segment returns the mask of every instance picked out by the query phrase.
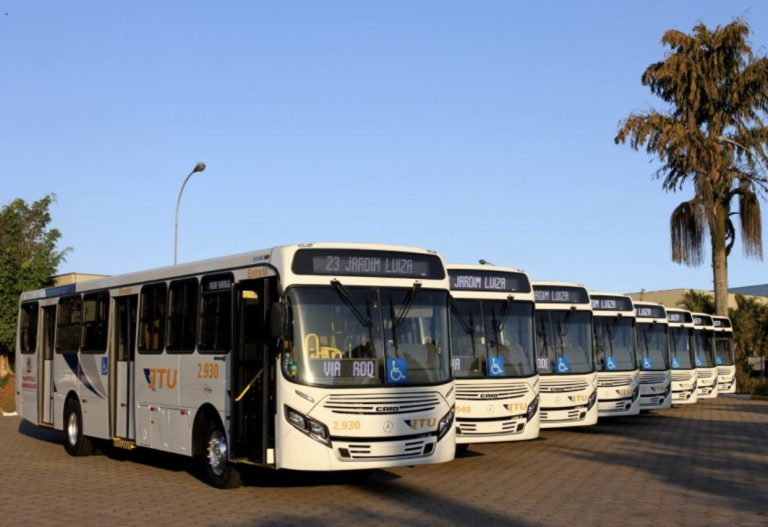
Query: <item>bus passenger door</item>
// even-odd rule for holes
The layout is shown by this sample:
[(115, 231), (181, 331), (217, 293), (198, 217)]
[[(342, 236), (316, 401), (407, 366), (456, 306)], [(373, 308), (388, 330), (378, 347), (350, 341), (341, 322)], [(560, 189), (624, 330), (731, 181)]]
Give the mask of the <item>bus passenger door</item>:
[(266, 450), (272, 442), (270, 437), (273, 432), (274, 372), (269, 368), (273, 361), (269, 360), (268, 314), (270, 305), (277, 297), (277, 277), (269, 277), (261, 279), (240, 282), (237, 291), (237, 337), (231, 364), (231, 397), (231, 413), (232, 417), (231, 440), (234, 457), (245, 457), (257, 463), (268, 464)]
[(110, 362), (113, 369), (110, 375), (110, 398), (112, 402), (110, 416), (110, 430), (113, 437), (135, 439), (134, 398), (134, 372), (137, 325), (137, 314), (138, 294), (115, 298), (113, 342), (111, 349), (114, 358)]
[(41, 403), (42, 409), (40, 416), (40, 423), (53, 425), (53, 362), (54, 340), (56, 325), (56, 305), (42, 307), (42, 340), (40, 346), (42, 369), (42, 374), (39, 376), (40, 382), (38, 386), (38, 399)]

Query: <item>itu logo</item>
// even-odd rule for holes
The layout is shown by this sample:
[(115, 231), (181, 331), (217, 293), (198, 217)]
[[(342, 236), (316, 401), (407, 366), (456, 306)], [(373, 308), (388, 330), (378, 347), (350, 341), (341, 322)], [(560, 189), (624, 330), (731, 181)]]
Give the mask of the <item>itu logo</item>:
[(178, 379), (178, 369), (158, 368), (144, 368), (143, 371), (149, 389), (154, 391), (158, 389), (173, 389), (176, 387)]
[(430, 429), (436, 426), (437, 422), (437, 418), (431, 417), (433, 418), (426, 418), (408, 419), (404, 420), (405, 424), (414, 430), (421, 430)]

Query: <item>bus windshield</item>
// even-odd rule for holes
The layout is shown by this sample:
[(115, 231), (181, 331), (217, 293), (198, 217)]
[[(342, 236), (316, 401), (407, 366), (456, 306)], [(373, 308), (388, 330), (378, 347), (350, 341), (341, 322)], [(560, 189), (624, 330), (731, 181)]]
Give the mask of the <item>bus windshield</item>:
[(721, 332), (715, 334), (715, 359), (717, 365), (730, 366), (734, 365), (733, 346), (733, 334)]
[(697, 329), (695, 332), (695, 347), (696, 357), (695, 359), (696, 367), (705, 368), (710, 368), (715, 366), (713, 343), (713, 332), (710, 330), (701, 330)]
[(631, 318), (612, 316), (595, 316), (594, 320), (595, 342), (595, 352), (598, 368), (603, 372), (622, 371), (632, 371), (637, 369), (637, 364), (635, 348), (635, 322)]
[(667, 326), (663, 324), (651, 323), (639, 323), (637, 326), (637, 349), (639, 366), (642, 371), (663, 371), (668, 369), (667, 354)]
[(457, 300), (451, 313), (452, 343), (452, 362), (454, 373), (457, 378), (504, 377), (527, 377), (535, 374), (533, 346), (533, 318), (534, 306), (532, 302), (515, 302), (504, 300)]
[(346, 287), (335, 281), (333, 287), (292, 287), (287, 295), (292, 327), (292, 339), (282, 357), (283, 374), (289, 379), (307, 384), (340, 386), (404, 384), (430, 384), (445, 383), (451, 379), (448, 336), (448, 291), (421, 290), (417, 283), (412, 289), (403, 288), (391, 289), (364, 287)]
[(693, 329), (682, 327), (671, 327), (669, 330), (669, 343), (670, 365), (671, 369), (676, 369), (689, 370), (695, 368), (693, 356)]
[(537, 310), (535, 316), (535, 323), (537, 343), (537, 368), (540, 373), (549, 374), (578, 374), (595, 372), (593, 356), (592, 313), (587, 311), (563, 310)]

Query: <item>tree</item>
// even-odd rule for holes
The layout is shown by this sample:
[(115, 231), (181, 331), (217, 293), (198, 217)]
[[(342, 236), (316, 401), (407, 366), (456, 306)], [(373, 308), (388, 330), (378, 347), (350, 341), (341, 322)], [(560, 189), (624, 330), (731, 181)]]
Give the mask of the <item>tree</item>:
[[(705, 238), (710, 236), (716, 310), (717, 315), (727, 315), (727, 260), (734, 243), (736, 231), (732, 218), (738, 215), (745, 256), (762, 260), (761, 222), (759, 196), (768, 189), (768, 182), (763, 168), (767, 160), (768, 128), (762, 123), (768, 106), (768, 59), (755, 57), (747, 40), (749, 28), (745, 21), (738, 19), (729, 24), (711, 31), (702, 24), (694, 26), (691, 36), (676, 30), (665, 31), (660, 43), (672, 49), (662, 61), (649, 65), (640, 81), (669, 106), (666, 112), (651, 110), (647, 113), (631, 113), (621, 124), (614, 143), (629, 143), (634, 150), (642, 148), (659, 159), (663, 166), (654, 174), (663, 181), (664, 191), (681, 191), (686, 182), (693, 183), (694, 197), (680, 204), (673, 212), (670, 220), (673, 262), (694, 266), (703, 263)], [(733, 206), (738, 196), (738, 207)]]
[(715, 305), (711, 294), (691, 289), (684, 294), (682, 299), (677, 302), (678, 307), (681, 307), (692, 312), (706, 313), (711, 314), (715, 312)]
[(60, 263), (64, 261), (68, 248), (57, 252), (57, 243), (62, 235), (58, 230), (48, 228), (51, 218), (48, 207), (55, 201), (55, 195), (51, 194), (29, 205), (23, 199), (17, 199), (0, 209), (0, 379), (9, 372), (9, 359), (15, 351), (17, 319), (19, 296), (22, 291), (37, 289), (50, 285), (50, 277), (56, 273)]

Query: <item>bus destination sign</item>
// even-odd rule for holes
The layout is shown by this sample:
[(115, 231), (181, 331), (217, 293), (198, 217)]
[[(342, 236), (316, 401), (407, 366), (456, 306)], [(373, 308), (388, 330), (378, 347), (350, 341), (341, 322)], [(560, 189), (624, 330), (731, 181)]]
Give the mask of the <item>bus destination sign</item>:
[(309, 274), (343, 276), (366, 276), (408, 278), (441, 279), (445, 278), (445, 271), (441, 259), (436, 255), (390, 251), (363, 250), (349, 249), (300, 249), (295, 254), (292, 266), (293, 272), (297, 274)]
[(544, 303), (554, 303), (577, 304), (590, 303), (588, 292), (583, 287), (561, 286), (538, 285), (534, 287), (535, 302)]
[(715, 327), (720, 328), (732, 328), (731, 323), (729, 319), (721, 318), (713, 318), (713, 323)]
[(666, 314), (664, 306), (636, 306), (636, 316), (640, 318), (657, 318), (666, 319)]
[(696, 326), (706, 326), (713, 325), (713, 320), (711, 316), (705, 315), (693, 315), (693, 321)]
[(451, 290), (458, 291), (506, 292), (518, 292), (529, 293), (531, 290), (530, 283), (526, 275), (522, 273), (471, 270), (449, 270), (450, 284)]
[(692, 318), (690, 314), (686, 312), (680, 311), (667, 311), (667, 318), (669, 322), (680, 323), (692, 323)]
[(632, 312), (633, 310), (631, 299), (621, 296), (591, 295), (592, 305), (593, 310), (598, 311), (627, 311)]

